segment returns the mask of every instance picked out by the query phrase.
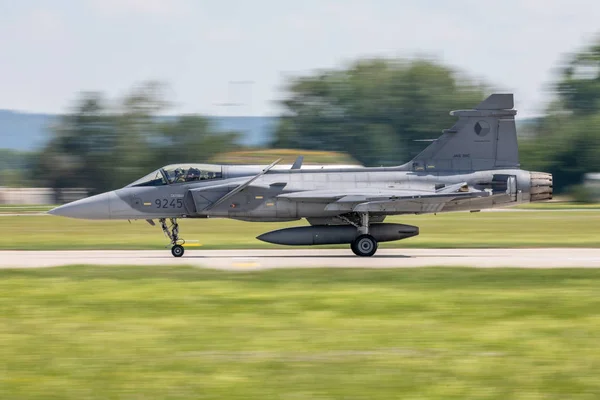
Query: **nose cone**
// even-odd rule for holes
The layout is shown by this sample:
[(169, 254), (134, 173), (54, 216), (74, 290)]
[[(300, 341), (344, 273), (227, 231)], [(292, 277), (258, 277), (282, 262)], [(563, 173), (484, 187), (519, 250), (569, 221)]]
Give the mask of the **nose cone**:
[(103, 193), (63, 205), (48, 211), (49, 214), (73, 218), (86, 219), (110, 219), (111, 215), (110, 208), (110, 193)]

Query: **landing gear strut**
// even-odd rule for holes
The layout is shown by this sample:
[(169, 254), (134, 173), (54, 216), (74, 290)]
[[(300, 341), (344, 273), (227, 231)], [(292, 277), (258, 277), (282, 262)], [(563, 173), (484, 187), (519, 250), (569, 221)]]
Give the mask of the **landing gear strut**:
[(369, 257), (374, 255), (378, 248), (378, 244), (374, 237), (369, 234), (369, 213), (361, 213), (361, 224), (357, 228), (359, 234), (351, 244), (351, 249), (355, 255), (363, 257)]
[(165, 217), (158, 220), (165, 235), (170, 239), (172, 247), (171, 252), (174, 257), (181, 257), (184, 253), (184, 249), (182, 245), (186, 242), (179, 237), (179, 227), (176, 218), (170, 218), (171, 225), (170, 228), (167, 225)]

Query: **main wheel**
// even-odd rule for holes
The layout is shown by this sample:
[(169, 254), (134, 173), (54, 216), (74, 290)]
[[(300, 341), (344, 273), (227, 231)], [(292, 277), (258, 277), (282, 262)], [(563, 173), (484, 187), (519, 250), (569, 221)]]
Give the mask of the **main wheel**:
[(183, 256), (184, 252), (184, 250), (183, 246), (179, 245), (174, 245), (171, 250), (173, 256), (175, 257), (179, 257)]
[(350, 247), (353, 253), (358, 256), (359, 255), (356, 248), (355, 243), (357, 242), (353, 241), (352, 241), (350, 245)]
[(351, 245), (351, 248), (356, 255), (363, 257), (369, 257), (374, 255), (377, 250), (378, 246), (377, 241), (370, 235), (359, 235), (354, 241)]

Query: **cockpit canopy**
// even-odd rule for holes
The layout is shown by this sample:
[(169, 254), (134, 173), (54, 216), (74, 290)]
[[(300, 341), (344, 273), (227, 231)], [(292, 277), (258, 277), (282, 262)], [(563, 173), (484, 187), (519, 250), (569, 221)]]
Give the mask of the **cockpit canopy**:
[(220, 165), (204, 164), (172, 164), (159, 169), (131, 183), (128, 187), (151, 186), (159, 186), (171, 184), (218, 179), (222, 179), (222, 168)]

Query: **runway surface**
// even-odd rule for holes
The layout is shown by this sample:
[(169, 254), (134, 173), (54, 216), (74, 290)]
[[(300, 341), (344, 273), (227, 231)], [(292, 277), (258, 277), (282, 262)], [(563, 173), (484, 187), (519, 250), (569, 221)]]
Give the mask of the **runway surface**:
[(576, 267), (600, 268), (600, 249), (572, 249), (568, 248), (526, 249), (380, 249), (375, 256), (368, 258), (355, 257), (349, 249), (329, 249), (303, 248), (301, 249), (264, 250), (187, 250), (182, 258), (173, 258), (169, 250), (93, 251), (0, 251), (0, 268), (24, 268), (47, 267), (80, 264), (107, 265), (184, 265), (231, 270), (248, 270), (303, 267), (398, 268), (434, 266), (462, 266), (483, 268), (504, 267), (543, 268)]

